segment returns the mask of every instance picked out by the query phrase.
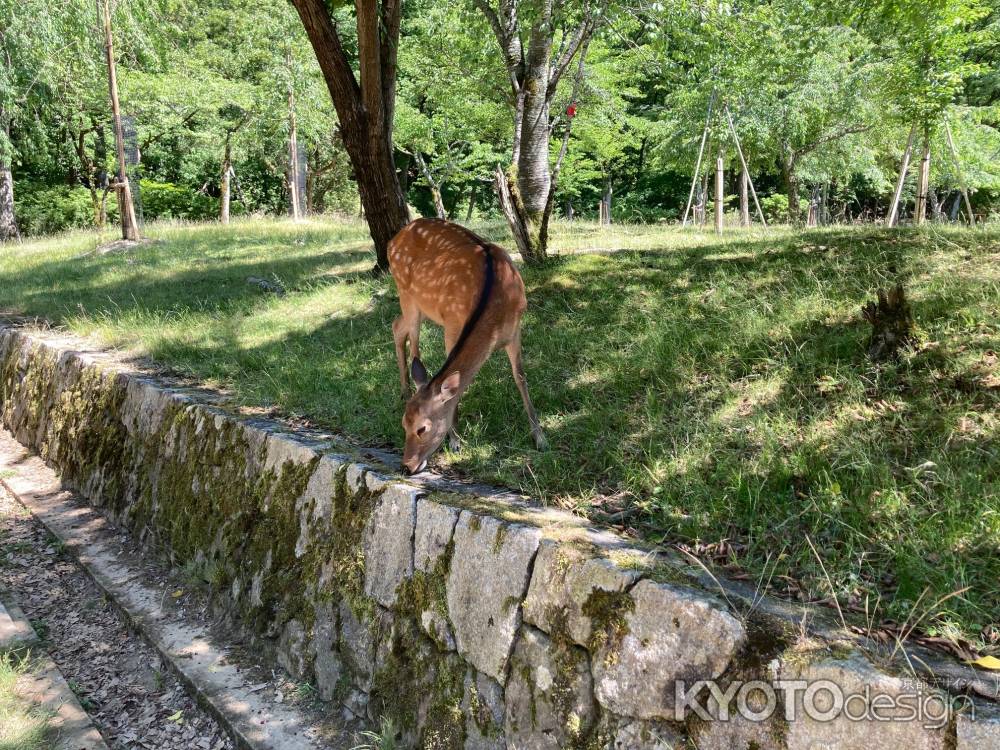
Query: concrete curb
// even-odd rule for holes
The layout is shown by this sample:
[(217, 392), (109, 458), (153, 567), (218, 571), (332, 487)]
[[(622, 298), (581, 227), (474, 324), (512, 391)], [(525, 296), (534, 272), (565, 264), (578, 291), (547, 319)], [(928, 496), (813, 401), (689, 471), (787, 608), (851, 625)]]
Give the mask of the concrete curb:
[(54, 663), (40, 648), (40, 641), (23, 613), (6, 592), (0, 590), (0, 654), (12, 653), (24, 656), (30, 654), (34, 668), (19, 679), (15, 689), (20, 697), (52, 715), (49, 722), (55, 743), (51, 750), (109, 750), (105, 742)]
[(61, 488), (57, 475), (38, 458), (29, 454), (6, 431), (0, 430), (0, 467), (16, 467), (16, 473), (0, 482), (61, 542), (130, 623), (156, 651), (202, 707), (212, 714), (240, 747), (249, 750), (313, 750), (318, 747), (351, 748), (348, 735), (321, 734), (313, 729), (313, 719), (293, 706), (275, 703), (270, 695), (263, 694), (227, 656), (227, 651), (207, 629), (181, 620), (164, 605), (164, 592), (144, 582), (145, 577), (141, 558), (113, 551), (120, 546), (115, 528), (76, 495)]

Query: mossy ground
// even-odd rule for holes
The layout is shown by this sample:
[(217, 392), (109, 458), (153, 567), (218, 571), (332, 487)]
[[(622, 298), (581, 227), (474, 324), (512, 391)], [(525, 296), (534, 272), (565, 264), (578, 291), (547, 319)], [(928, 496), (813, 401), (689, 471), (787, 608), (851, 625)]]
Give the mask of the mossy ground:
[[(654, 542), (677, 542), (731, 570), (748, 571), (761, 587), (803, 600), (828, 599), (831, 585), (846, 607), (878, 606), (877, 615), (900, 622), (930, 613), (920, 627), (942, 637), (967, 639), (984, 652), (1000, 650), (1000, 359), (1000, 234), (997, 230), (842, 228), (712, 236), (667, 228), (618, 227), (608, 231), (582, 222), (553, 227), (556, 249), (609, 249), (612, 253), (565, 256), (524, 272), (529, 300), (524, 339), (529, 381), (553, 450), (534, 452), (505, 359), (493, 357), (462, 401), (463, 450), (439, 455), (438, 463), (477, 479), (498, 482), (599, 518), (624, 508), (634, 529)], [(360, 224), (241, 221), (230, 226), (151, 226), (160, 243), (129, 254), (79, 257), (97, 243), (92, 235), (72, 235), (5, 247), (0, 260), (0, 309), (40, 317), (151, 357), (228, 392), (240, 404), (302, 415), (372, 445), (399, 446), (400, 416), (390, 325), (397, 312), (391, 281), (371, 279), (369, 242)], [(906, 285), (921, 343), (892, 363), (872, 364), (865, 353), (869, 330), (860, 318), (860, 306), (898, 279)], [(289, 294), (276, 298), (245, 282), (247, 276), (281, 279)], [(439, 333), (425, 336), (425, 360), (442, 361)], [(495, 225), (479, 231), (502, 239)]]

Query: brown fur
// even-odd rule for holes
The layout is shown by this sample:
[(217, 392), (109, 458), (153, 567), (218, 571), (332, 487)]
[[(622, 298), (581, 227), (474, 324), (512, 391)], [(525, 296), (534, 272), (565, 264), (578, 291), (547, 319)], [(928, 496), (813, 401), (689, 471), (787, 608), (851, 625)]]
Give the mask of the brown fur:
[[(451, 430), (459, 398), (493, 350), (505, 347), (531, 424), (536, 446), (543, 448), (546, 444), (529, 396), (521, 359), (520, 322), (527, 305), (523, 281), (507, 252), (500, 247), (485, 241), (459, 225), (439, 219), (418, 219), (400, 231), (388, 246), (389, 266), (398, 288), (401, 311), (393, 326), (402, 398), (408, 399), (403, 425), (407, 435), (403, 467), (412, 472), (419, 471)], [(428, 318), (444, 328), (445, 349), (450, 355), (482, 294), (486, 271), (485, 258), (487, 251), (493, 260), (494, 280), (482, 314), (451, 359), (450, 366), (430, 380), (420, 361), (419, 338), (421, 320)], [(406, 352), (407, 340), (413, 361), (413, 373), (418, 389), (411, 398)]]

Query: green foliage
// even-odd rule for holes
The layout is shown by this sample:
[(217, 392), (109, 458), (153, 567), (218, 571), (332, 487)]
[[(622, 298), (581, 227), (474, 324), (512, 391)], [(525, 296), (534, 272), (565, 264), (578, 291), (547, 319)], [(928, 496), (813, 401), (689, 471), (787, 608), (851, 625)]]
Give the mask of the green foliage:
[[(95, 209), (90, 192), (82, 186), (48, 186), (36, 183), (21, 183), (16, 194), (16, 211), (22, 232), (29, 235), (48, 234), (74, 229), (93, 227), (95, 223)], [(140, 182), (143, 217), (147, 222), (159, 219), (181, 219), (195, 221), (213, 220), (218, 217), (218, 199), (201, 194), (189, 187), (146, 180)], [(107, 195), (108, 221), (113, 224), (118, 221), (118, 210), (114, 191)], [(234, 216), (241, 212), (240, 204), (233, 204)]]
[[(143, 215), (146, 220), (165, 219), (182, 219), (195, 221), (217, 219), (219, 212), (219, 200), (197, 192), (188, 187), (146, 180), (141, 180), (141, 191)], [(239, 214), (239, 204), (234, 204), (232, 209), (234, 214)]]
[[(69, 186), (65, 185), (49, 186), (36, 183), (25, 183), (21, 182), (15, 195), (15, 210), (21, 231), (27, 235), (56, 233), (71, 229), (93, 227), (95, 222), (95, 208), (89, 191), (81, 186)], [(107, 200), (108, 215), (112, 222), (117, 221), (118, 217), (117, 205), (114, 194), (110, 193)]]
[(767, 196), (760, 199), (760, 206), (765, 218), (768, 223), (780, 223), (786, 220), (788, 213), (788, 198), (785, 194), (779, 193), (775, 193)]

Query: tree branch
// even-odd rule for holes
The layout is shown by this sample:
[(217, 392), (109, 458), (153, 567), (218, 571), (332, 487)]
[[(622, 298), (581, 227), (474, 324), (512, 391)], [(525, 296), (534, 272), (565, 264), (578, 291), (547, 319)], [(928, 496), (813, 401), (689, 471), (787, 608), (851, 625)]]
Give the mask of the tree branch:
[(381, 49), (379, 27), (380, 21), (375, 0), (356, 0), (355, 4), (357, 25), (358, 60), (359, 64), (361, 95), (364, 107), (367, 112), (369, 129), (376, 126), (380, 132), (385, 125), (385, 115), (381, 69)]
[(391, 133), (393, 128), (395, 95), (396, 90), (398, 63), (398, 44), (401, 20), (401, 0), (382, 0), (381, 15), (382, 37), (380, 41), (380, 51), (382, 94), (385, 133)]
[(488, 0), (474, 0), (474, 5), (482, 11), (493, 31), (501, 48), (513, 93), (516, 97), (520, 90), (524, 74), (524, 66), (523, 45), (517, 29), (517, 11), (515, 2), (511, 0), (499, 0), (498, 12), (493, 9)]
[(792, 150), (792, 158), (796, 161), (801, 157), (811, 152), (820, 146), (840, 139), (848, 135), (865, 132), (869, 130), (871, 126), (867, 125), (854, 125), (819, 138), (813, 142), (796, 150)]

